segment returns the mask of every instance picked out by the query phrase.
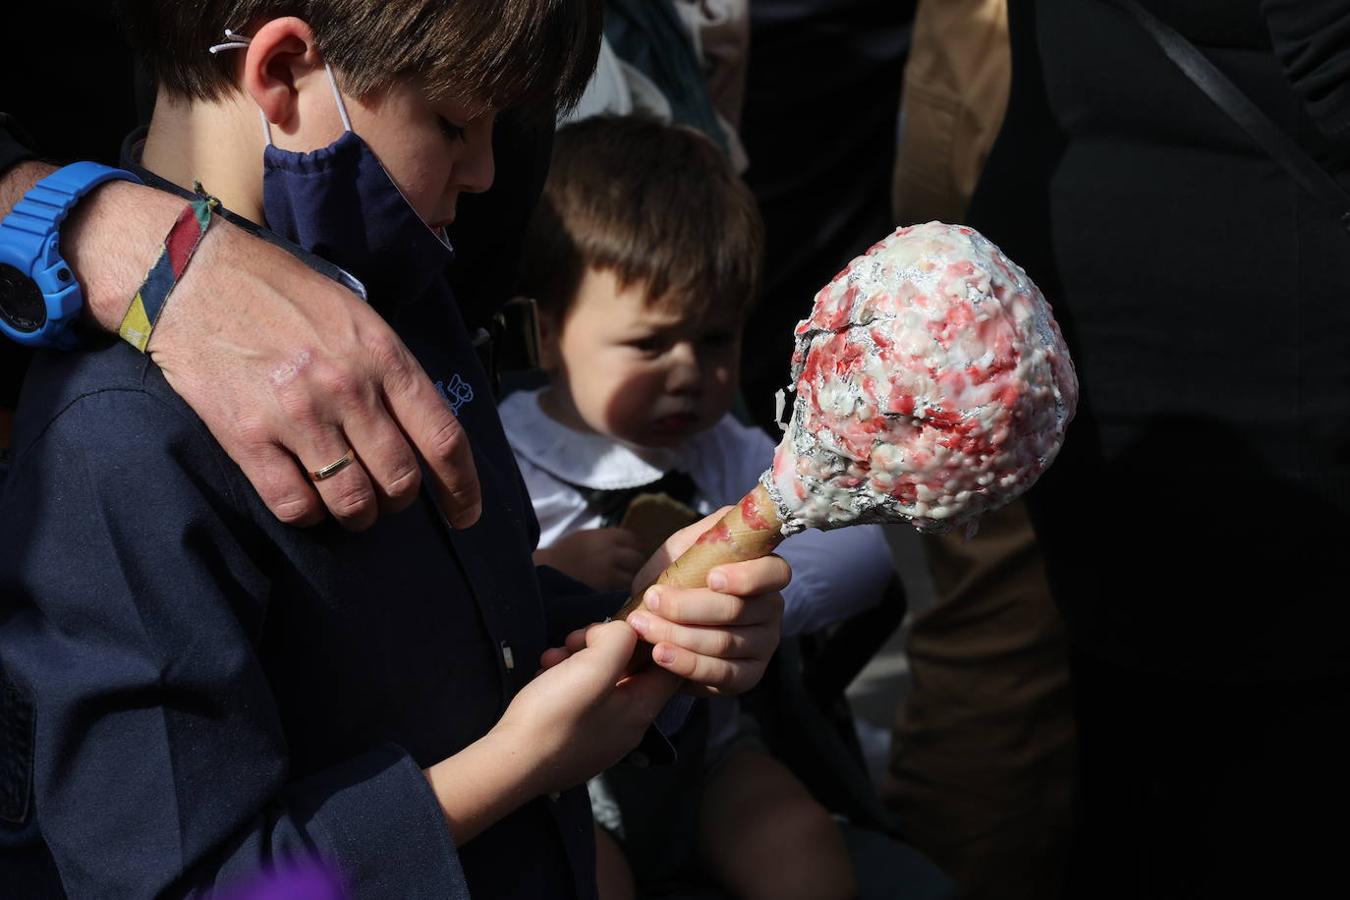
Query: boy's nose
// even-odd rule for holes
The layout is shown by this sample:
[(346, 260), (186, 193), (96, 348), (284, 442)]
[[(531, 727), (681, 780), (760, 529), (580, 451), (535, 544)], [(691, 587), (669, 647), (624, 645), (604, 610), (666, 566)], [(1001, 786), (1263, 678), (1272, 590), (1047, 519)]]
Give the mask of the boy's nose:
[(487, 111), (469, 124), (467, 137), (468, 143), (466, 155), (461, 159), (456, 167), (455, 178), (458, 190), (474, 193), (487, 191), (491, 186), (495, 176), (495, 164), (492, 139), (495, 114)]
[(682, 341), (671, 348), (671, 364), (667, 378), (668, 389), (673, 393), (694, 393), (701, 387), (701, 370), (696, 352), (692, 343)]

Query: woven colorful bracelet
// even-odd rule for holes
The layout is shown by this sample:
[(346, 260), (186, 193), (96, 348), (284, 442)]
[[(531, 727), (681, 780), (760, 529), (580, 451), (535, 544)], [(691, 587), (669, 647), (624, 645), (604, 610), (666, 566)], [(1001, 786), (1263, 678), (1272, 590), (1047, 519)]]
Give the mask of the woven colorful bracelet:
[(219, 201), (203, 192), (200, 184), (195, 184), (197, 197), (182, 211), (165, 238), (163, 251), (134, 297), (119, 327), (119, 335), (143, 354), (169, 296), (184, 272), (212, 221), (212, 211), (219, 205)]

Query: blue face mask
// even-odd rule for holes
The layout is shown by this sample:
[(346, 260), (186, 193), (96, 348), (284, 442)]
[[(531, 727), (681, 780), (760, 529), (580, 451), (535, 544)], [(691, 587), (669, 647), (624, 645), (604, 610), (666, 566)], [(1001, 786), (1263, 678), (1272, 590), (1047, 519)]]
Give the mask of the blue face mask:
[[(443, 276), (454, 255), (443, 230), (434, 231), (424, 223), (398, 188), (368, 145), (354, 132), (332, 70), (326, 67), (333, 95), (344, 126), (344, 134), (328, 146), (309, 152), (284, 151), (272, 143), (270, 124), (262, 117), (265, 136), (263, 198), (266, 226), (277, 235), (346, 270), (364, 284), (373, 303), (379, 307), (419, 297), (432, 281)], [(214, 51), (247, 47), (247, 39), (227, 31), (229, 42), (210, 48)]]

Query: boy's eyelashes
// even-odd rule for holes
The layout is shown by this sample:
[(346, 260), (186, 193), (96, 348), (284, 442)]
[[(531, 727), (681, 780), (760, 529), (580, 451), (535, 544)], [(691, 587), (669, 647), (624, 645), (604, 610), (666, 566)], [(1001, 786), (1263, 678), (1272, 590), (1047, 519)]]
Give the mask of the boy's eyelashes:
[(649, 337), (637, 338), (626, 341), (627, 346), (644, 353), (658, 353), (665, 349), (669, 344), (667, 339), (660, 337), (653, 336)]
[[(628, 346), (643, 353), (652, 354), (658, 354), (667, 350), (679, 342), (679, 338), (660, 335), (651, 335), (642, 337), (632, 338), (624, 342)], [(699, 346), (720, 349), (730, 346), (736, 342), (736, 333), (732, 331), (714, 331), (697, 336), (696, 340)]]
[(436, 115), (438, 125), (443, 135), (452, 142), (464, 139), (465, 133), (465, 128), (450, 121), (442, 116)]

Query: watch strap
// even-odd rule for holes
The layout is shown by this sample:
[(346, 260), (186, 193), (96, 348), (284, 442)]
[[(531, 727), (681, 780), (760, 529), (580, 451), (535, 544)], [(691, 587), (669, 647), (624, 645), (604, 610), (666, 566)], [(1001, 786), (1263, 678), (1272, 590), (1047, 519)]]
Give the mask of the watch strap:
[(56, 234), (60, 224), (80, 199), (95, 188), (111, 180), (125, 180), (141, 183), (132, 173), (93, 162), (83, 161), (65, 166), (42, 179), (29, 190), (0, 225), (11, 232), (5, 236), (13, 243), (31, 242), (32, 255), (40, 268), (48, 268), (59, 260), (58, 242), (47, 240)]
[(123, 180), (141, 183), (133, 173), (86, 161), (65, 166), (42, 179), (29, 190), (0, 223), (0, 260), (14, 267), (36, 284), (45, 301), (46, 318), (35, 331), (15, 330), (10, 322), (0, 321), (0, 330), (22, 343), (41, 345), (63, 343), (65, 328), (84, 305), (78, 281), (60, 254), (59, 226), (79, 200), (97, 187), (109, 181)]

